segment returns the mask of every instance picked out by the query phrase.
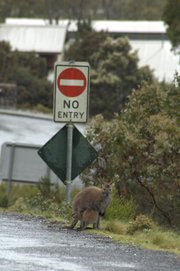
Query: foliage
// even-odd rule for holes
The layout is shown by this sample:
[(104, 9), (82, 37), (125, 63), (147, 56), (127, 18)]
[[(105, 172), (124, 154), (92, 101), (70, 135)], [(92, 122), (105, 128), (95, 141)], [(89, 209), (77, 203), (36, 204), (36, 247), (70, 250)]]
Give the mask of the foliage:
[(36, 105), (40, 103), (44, 106), (49, 108), (52, 107), (52, 87), (51, 83), (47, 81), (47, 68), (46, 63), (44, 59), (38, 56), (33, 52), (27, 53), (16, 51), (11, 51), (11, 48), (8, 43), (4, 42), (0, 42), (0, 56), (1, 60), (0, 75), (0, 82), (7, 83), (15, 83), (17, 87), (17, 106), (22, 106), (31, 107)]
[(154, 228), (155, 226), (154, 222), (148, 217), (144, 215), (141, 215), (137, 216), (135, 220), (130, 223), (127, 230), (127, 233), (132, 234), (133, 234), (137, 231), (142, 230), (149, 230)]
[[(179, 176), (179, 151), (180, 147), (179, 143), (180, 133), (180, 129), (178, 123), (178, 112), (170, 110), (172, 105), (178, 98), (177, 93), (179, 92), (180, 86), (170, 86), (169, 90), (167, 91), (155, 85), (145, 84), (130, 95), (129, 100), (121, 114), (117, 115), (111, 122), (104, 121), (103, 116), (97, 116), (92, 122), (88, 132), (89, 139), (99, 151), (99, 157), (93, 167), (85, 172), (86, 183), (88, 180), (97, 180), (101, 182), (108, 179), (110, 180), (114, 179), (118, 192), (128, 198), (133, 197), (138, 205), (139, 212), (152, 214), (159, 221), (179, 226), (180, 203), (179, 199), (180, 195)], [(169, 95), (173, 92), (177, 96)]]
[(93, 54), (91, 58), (92, 73), (91, 78), (91, 114), (94, 115), (101, 113), (106, 117), (112, 117), (115, 112), (119, 112), (127, 97), (131, 93), (132, 89), (137, 88), (137, 86), (142, 84), (143, 81), (153, 82), (153, 76), (151, 72), (148, 67), (138, 68), (138, 59), (137, 52), (131, 52), (131, 47), (128, 38), (119, 38), (115, 40), (109, 37), (102, 43), (100, 49)]
[[(167, 229), (160, 227), (154, 224), (148, 217), (144, 217), (144, 221), (140, 215), (142, 221), (141, 224), (139, 221), (138, 225), (145, 225), (146, 228), (143, 229), (143, 228), (135, 226), (135, 230), (136, 229), (134, 233), (129, 233), (128, 235), (128, 229), (133, 226), (130, 226), (133, 224), (129, 223), (122, 223), (121, 221), (117, 220), (103, 221), (104, 228), (105, 232), (101, 232), (107, 236), (109, 236), (115, 240), (121, 242), (122, 243), (137, 245), (146, 248), (156, 250), (163, 250), (180, 254), (180, 236), (178, 232), (171, 231)], [(136, 224), (134, 220), (133, 222), (134, 226)]]
[(180, 248), (180, 240), (179, 236), (172, 232), (168, 232), (163, 230), (161, 231), (157, 230), (153, 230), (150, 237), (151, 237), (152, 243), (162, 249), (166, 249), (166, 250), (171, 248), (175, 250)]
[(105, 217), (108, 220), (115, 220), (128, 221), (133, 218), (136, 214), (136, 203), (131, 199), (128, 200), (124, 197), (118, 195), (117, 191), (113, 191), (112, 200), (106, 212)]
[(175, 75), (173, 84), (163, 86), (166, 93), (166, 99), (164, 103), (164, 113), (168, 115), (171, 118), (175, 119), (178, 124), (180, 125), (180, 117), (179, 110), (180, 92), (180, 74), (179, 76), (177, 72)]
[(147, 66), (139, 68), (138, 65), (138, 59), (137, 52), (132, 52), (128, 38), (119, 38), (115, 40), (109, 37), (107, 33), (103, 32), (95, 32), (91, 27), (89, 22), (84, 21), (84, 22), (78, 24), (79, 29), (76, 35), (75, 42), (65, 51), (65, 60), (77, 59), (79, 61), (88, 61), (91, 66), (91, 89), (90, 112), (91, 115), (102, 114), (107, 118), (112, 118), (114, 112), (119, 112), (130, 92), (144, 81), (153, 82), (153, 74)]
[(106, 222), (104, 229), (112, 233), (118, 234), (122, 234), (120, 235), (126, 234), (126, 225), (119, 221), (120, 220), (116, 220), (112, 219), (114, 220), (110, 220)]
[(5, 195), (1, 198), (0, 199), (0, 207), (3, 208), (8, 208), (9, 203), (8, 199), (6, 195)]
[(173, 46), (173, 48), (179, 50), (179, 54), (180, 52), (179, 48), (180, 46), (180, 11), (179, 13), (180, 7), (180, 1), (178, 0), (170, 1), (172, 0), (167, 0), (163, 13), (163, 19), (167, 25), (168, 26), (167, 31), (168, 36)]
[(0, 20), (3, 21), (7, 17), (15, 17), (22, 18), (20, 17), (39, 18), (48, 18), (51, 23), (53, 19), (63, 18), (78, 19), (92, 18), (90, 19), (105, 19), (138, 20), (160, 20), (162, 11), (165, 4), (165, 0), (135, 0), (112, 0), (114, 1), (106, 0), (99, 1), (93, 0), (89, 1), (83, 0), (41, 0), (31, 0), (27, 1), (21, 0), (0, 0)]
[(13, 72), (14, 60), (13, 56), (11, 52), (11, 48), (9, 44), (7, 42), (3, 41), (1, 41), (0, 44), (0, 57), (1, 61), (0, 70), (0, 82), (7, 82), (9, 79), (9, 74), (12, 74)]
[(75, 35), (75, 42), (74, 42), (65, 50), (64, 54), (64, 58), (66, 61), (73, 60), (84, 61), (91, 62), (90, 59), (92, 55), (93, 54), (100, 49), (101, 45), (102, 42), (107, 38), (108, 34), (106, 32), (100, 31), (102, 32), (97, 32), (92, 29), (91, 22), (90, 20), (85, 20), (77, 23), (78, 30)]
[(9, 196), (7, 199), (6, 192), (6, 188), (4, 183), (0, 184), (0, 208), (8, 208), (8, 210), (15, 212), (32, 213), (30, 214), (40, 215), (44, 214), (46, 216), (51, 217), (56, 216), (60, 216), (66, 219), (70, 219), (71, 215), (71, 207), (65, 203), (65, 191), (64, 187), (60, 187), (59, 185), (52, 186), (49, 178), (45, 177), (40, 179), (38, 185), (17, 185), (11, 184), (11, 191)]

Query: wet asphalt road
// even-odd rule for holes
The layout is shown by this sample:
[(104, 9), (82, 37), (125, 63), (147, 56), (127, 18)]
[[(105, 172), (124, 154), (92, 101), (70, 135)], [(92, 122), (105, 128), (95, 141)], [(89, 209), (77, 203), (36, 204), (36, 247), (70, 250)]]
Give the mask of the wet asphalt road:
[(5, 214), (0, 213), (0, 271), (61, 271), (94, 271), (99, 270), (106, 271), (115, 271), (119, 270), (130, 271), (138, 270), (149, 271), (180, 271), (180, 259), (176, 255), (160, 252), (156, 252), (145, 250), (132, 246), (122, 245), (112, 241), (111, 239), (93, 235), (86, 232), (81, 232), (74, 230), (64, 230), (57, 227), (49, 227), (43, 220), (30, 217), (25, 217), (17, 215)]

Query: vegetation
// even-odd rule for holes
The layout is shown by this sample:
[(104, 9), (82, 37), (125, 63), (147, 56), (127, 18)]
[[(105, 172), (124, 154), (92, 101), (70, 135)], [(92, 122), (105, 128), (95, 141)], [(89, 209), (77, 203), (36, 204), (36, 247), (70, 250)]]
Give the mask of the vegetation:
[(118, 193), (128, 199), (133, 198), (138, 206), (136, 215), (140, 213), (151, 215), (157, 222), (166, 223), (175, 227), (179, 227), (180, 217), (179, 218), (180, 210), (179, 161), (179, 151), (180, 147), (179, 142), (180, 135), (178, 110), (171, 110), (177, 108), (177, 104), (179, 100), (179, 94), (180, 86), (178, 82), (178, 85), (172, 85), (164, 89), (157, 85), (145, 84), (135, 91), (129, 96), (129, 100), (122, 112), (109, 122), (105, 121), (101, 114), (93, 119), (88, 132), (88, 138), (99, 151), (99, 157), (93, 165), (84, 173), (83, 177), (85, 182), (94, 181), (95, 184), (101, 183), (107, 180), (114, 180)]
[(65, 51), (65, 60), (77, 59), (80, 61), (88, 61), (91, 66), (91, 88), (90, 111), (91, 116), (101, 113), (106, 118), (112, 118), (115, 112), (119, 112), (125, 102), (127, 97), (133, 89), (142, 84), (143, 81), (149, 82), (153, 82), (154, 80), (152, 72), (147, 66), (139, 68), (138, 63), (139, 60), (136, 52), (132, 52), (128, 38), (124, 37), (115, 40), (109, 37), (107, 33), (103, 32), (98, 33), (93, 30), (88, 22), (78, 23), (79, 29), (76, 35), (75, 42)]
[(106, 236), (109, 236), (114, 239), (121, 242), (129, 244), (136, 245), (146, 248), (156, 250), (163, 250), (176, 253), (179, 254), (180, 252), (180, 238), (179, 233), (177, 233), (156, 225), (153, 229), (143, 229), (137, 231), (133, 234), (129, 234), (128, 232), (129, 224), (124, 223), (118, 220), (119, 221), (115, 220), (111, 221), (105, 221), (103, 225), (103, 230), (100, 232)]
[(0, 82), (7, 83), (15, 83), (17, 91), (16, 99), (17, 107), (30, 108), (37, 106), (41, 103), (41, 105), (47, 108), (52, 108), (52, 85), (47, 79), (47, 65), (44, 59), (38, 56), (34, 52), (26, 53), (16, 51), (12, 51), (10, 45), (5, 42), (0, 42), (0, 57), (1, 61), (0, 74)]
[(160, 20), (161, 16), (166, 0), (135, 0), (107, 0), (97, 1), (93, 0), (89, 1), (83, 0), (73, 0), (75, 1), (67, 0), (37, 0), (39, 1), (31, 0), (26, 1), (22, 0), (0, 0), (0, 21), (2, 21), (7, 17), (15, 17), (19, 18), (23, 17), (36, 18), (48, 18), (51, 23), (53, 19), (63, 18), (74, 19), (78, 19), (78, 20), (87, 18), (94, 19), (105, 19), (132, 20)]
[(136, 217), (136, 219), (129, 224), (127, 231), (129, 234), (133, 234), (138, 231), (145, 230), (150, 230), (155, 228), (155, 225), (153, 221), (149, 218), (144, 215), (140, 215)]
[(180, 1), (178, 0), (170, 1), (172, 0), (167, 0), (163, 13), (163, 19), (167, 25), (168, 26), (167, 33), (170, 40), (172, 42), (173, 48), (180, 52), (179, 48), (180, 46), (180, 11), (179, 13), (180, 7)]
[(44, 177), (39, 181), (38, 185), (11, 185), (10, 195), (6, 196), (6, 188), (4, 183), (0, 183), (0, 207), (14, 212), (29, 213), (35, 215), (40, 215), (51, 218), (57, 216), (63, 217), (65, 219), (70, 219), (71, 215), (70, 206), (66, 206), (65, 201), (65, 189), (57, 185), (53, 188), (49, 178)]
[(119, 112), (123, 106), (126, 100), (127, 96), (131, 93), (133, 89), (142, 84), (143, 81), (149, 82), (153, 82), (153, 77), (152, 73), (148, 67), (138, 68), (138, 59), (137, 52), (131, 52), (131, 48), (129, 40), (125, 37), (114, 40), (111, 38), (107, 38), (101, 45), (100, 50), (94, 53), (91, 58), (92, 73), (91, 76), (91, 94), (90, 111), (92, 115), (101, 114), (106, 118), (112, 118), (115, 112)]

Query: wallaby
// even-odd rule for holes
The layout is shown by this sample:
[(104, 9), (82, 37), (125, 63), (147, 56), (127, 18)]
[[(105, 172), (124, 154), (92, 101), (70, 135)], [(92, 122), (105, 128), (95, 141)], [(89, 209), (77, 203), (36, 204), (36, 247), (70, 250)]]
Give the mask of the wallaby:
[(98, 228), (99, 218), (99, 212), (92, 210), (87, 210), (89, 209), (85, 210), (82, 214), (81, 221), (81, 225), (80, 229), (84, 230), (85, 229), (86, 229), (89, 224), (93, 224), (93, 229), (94, 229)]
[[(82, 191), (75, 195), (75, 196), (72, 203), (72, 214), (73, 220), (71, 225), (70, 228), (74, 228), (78, 221), (79, 220), (81, 220), (83, 212), (86, 210), (92, 210), (97, 211), (100, 215), (104, 215), (105, 211), (111, 200), (112, 192), (112, 184), (107, 183), (102, 187), (104, 188), (99, 188), (95, 186), (91, 186), (86, 188)], [(99, 227), (99, 218), (98, 220), (97, 227)]]

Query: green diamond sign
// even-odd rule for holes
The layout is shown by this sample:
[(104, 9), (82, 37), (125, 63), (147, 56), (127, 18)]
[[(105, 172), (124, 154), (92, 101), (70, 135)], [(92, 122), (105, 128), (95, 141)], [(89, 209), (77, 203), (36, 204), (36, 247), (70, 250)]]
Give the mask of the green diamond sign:
[[(40, 156), (57, 176), (64, 182), (66, 181), (67, 157), (67, 126), (65, 126), (55, 134), (44, 146), (39, 149), (38, 153)], [(72, 150), (72, 172), (71, 181), (76, 177), (88, 166), (96, 159), (98, 155), (97, 152), (75, 126), (73, 124), (73, 140), (72, 145), (73, 143)]]

